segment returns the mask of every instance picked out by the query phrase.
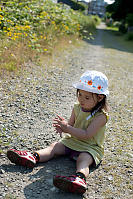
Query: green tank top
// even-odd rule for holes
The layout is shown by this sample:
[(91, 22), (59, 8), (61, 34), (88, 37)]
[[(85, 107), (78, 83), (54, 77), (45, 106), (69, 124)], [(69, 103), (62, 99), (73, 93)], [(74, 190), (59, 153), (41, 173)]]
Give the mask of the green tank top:
[[(106, 125), (99, 129), (99, 130), (93, 137), (85, 140), (81, 140), (75, 137), (68, 134), (66, 135), (65, 136), (61, 141), (64, 145), (74, 150), (84, 152), (89, 152), (93, 157), (95, 161), (96, 165), (100, 162), (103, 156), (104, 152), (104, 145), (105, 131)], [(74, 126), (75, 128), (79, 128), (85, 130), (86, 130), (91, 122), (94, 118), (95, 117), (101, 114), (105, 114), (108, 121), (108, 114), (104, 111), (98, 112), (93, 116), (91, 118), (91, 113), (82, 111), (80, 104), (76, 104), (74, 105), (75, 121)]]

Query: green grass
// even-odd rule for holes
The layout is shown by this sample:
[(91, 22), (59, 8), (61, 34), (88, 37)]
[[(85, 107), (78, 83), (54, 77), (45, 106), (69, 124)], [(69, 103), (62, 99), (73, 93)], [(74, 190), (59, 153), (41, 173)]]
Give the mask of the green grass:
[(133, 37), (133, 33), (127, 34), (129, 33), (125, 34), (120, 33), (118, 27), (112, 27), (114, 26), (110, 27), (112, 26), (108, 27), (108, 25), (106, 29), (111, 31), (111, 32), (116, 38), (119, 43), (126, 47), (129, 51), (133, 52), (133, 40), (128, 38), (130, 37), (130, 34), (132, 39)]
[(81, 12), (70, 9), (64, 9), (61, 4), (56, 4), (49, 0), (44, 1), (42, 0), (22, 1), (16, 0), (12, 1), (10, 0), (3, 4), (1, 2), (0, 13), (0, 70), (13, 71), (17, 71), (23, 63), (30, 59), (32, 60), (42, 54), (46, 56), (51, 53), (53, 49), (62, 38), (66, 40), (68, 36), (73, 36), (77, 38), (86, 35), (85, 30), (90, 38), (89, 32), (90, 34), (95, 28), (98, 22), (98, 18), (86, 16)]
[(119, 31), (119, 28), (118, 27), (108, 26), (107, 25), (107, 30), (118, 31)]

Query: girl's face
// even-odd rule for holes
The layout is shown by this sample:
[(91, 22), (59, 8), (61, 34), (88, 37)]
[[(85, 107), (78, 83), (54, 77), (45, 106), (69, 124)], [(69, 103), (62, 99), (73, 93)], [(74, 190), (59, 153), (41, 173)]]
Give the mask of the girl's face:
[(83, 110), (87, 111), (91, 111), (97, 104), (100, 100), (101, 101), (99, 97), (99, 100), (97, 94), (89, 92), (83, 90), (79, 90), (78, 93), (78, 100), (80, 104), (83, 109)]

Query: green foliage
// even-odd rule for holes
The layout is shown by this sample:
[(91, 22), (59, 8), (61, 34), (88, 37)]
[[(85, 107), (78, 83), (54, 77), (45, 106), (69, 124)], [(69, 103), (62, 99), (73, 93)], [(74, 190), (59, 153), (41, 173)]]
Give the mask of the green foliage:
[(133, 14), (129, 13), (131, 14), (128, 14), (126, 18), (126, 23), (127, 21), (128, 26), (133, 26)]
[(83, 2), (78, 2), (75, 0), (58, 0), (58, 2), (66, 4), (70, 6), (73, 10), (77, 10), (84, 11), (86, 8), (85, 4), (81, 3)]
[(0, 68), (5, 68), (9, 71), (16, 70), (18, 65), (24, 61), (27, 61), (27, 57), (31, 57), (33, 55), (28, 56), (30, 51), (30, 54), (34, 54), (31, 50), (37, 53), (42, 53), (46, 54), (51, 53), (53, 46), (59, 41), (61, 37), (69, 36), (73, 35), (77, 37), (84, 35), (84, 31), (88, 31), (87, 32), (89, 38), (89, 33), (94, 29), (97, 23), (97, 20), (85, 15), (81, 12), (70, 9), (66, 9), (62, 4), (53, 3), (52, 1), (48, 0), (44, 1), (44, 0), (10, 0), (3, 2), (0, 5), (0, 41), (1, 39), (0, 46)]
[[(2, 6), (0, 10), (0, 28), (1, 28), (0, 32), (5, 36), (6, 36), (12, 40), (20, 39), (23, 40), (27, 39), (29, 41), (29, 45), (33, 48), (39, 48), (40, 46), (39, 47), (40, 42), (49, 43), (53, 40), (55, 36), (59, 36), (67, 34), (80, 34), (84, 28), (90, 24), (90, 20), (89, 17), (85, 17), (82, 13), (76, 12), (71, 9), (63, 9), (62, 5), (58, 4), (55, 4), (50, 1), (46, 1), (44, 2), (43, 0), (37, 1), (34, 0), (30, 1), (23, 1), (16, 0), (12, 1), (5, 2), (5, 6)], [(83, 20), (81, 19), (85, 19), (85, 23)]]
[(119, 32), (123, 33), (124, 35), (127, 31), (127, 28), (125, 24), (126, 23), (121, 23), (119, 27)]
[(115, 20), (121, 21), (119, 20), (125, 20), (125, 19), (127, 15), (127, 14), (132, 13), (133, 13), (133, 11), (132, 0), (115, 0), (115, 2), (114, 3), (107, 6), (106, 9), (107, 12), (111, 13), (111, 17)]
[(127, 33), (125, 37), (127, 41), (133, 41), (133, 32), (128, 32), (130, 33)]

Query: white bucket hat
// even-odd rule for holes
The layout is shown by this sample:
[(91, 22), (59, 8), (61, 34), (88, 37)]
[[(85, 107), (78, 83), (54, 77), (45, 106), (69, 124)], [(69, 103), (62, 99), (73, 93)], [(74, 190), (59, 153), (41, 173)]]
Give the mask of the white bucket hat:
[(89, 70), (84, 73), (83, 74), (80, 78), (79, 82), (73, 83), (73, 87), (77, 89), (79, 89), (90, 92), (100, 94), (109, 95), (108, 84), (108, 80), (106, 76), (101, 72), (95, 71), (96, 70), (89, 71)]

